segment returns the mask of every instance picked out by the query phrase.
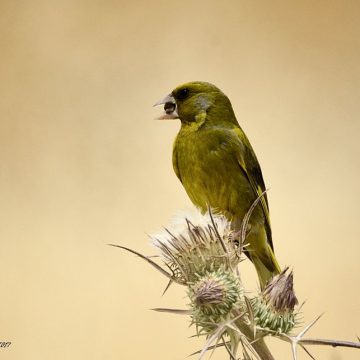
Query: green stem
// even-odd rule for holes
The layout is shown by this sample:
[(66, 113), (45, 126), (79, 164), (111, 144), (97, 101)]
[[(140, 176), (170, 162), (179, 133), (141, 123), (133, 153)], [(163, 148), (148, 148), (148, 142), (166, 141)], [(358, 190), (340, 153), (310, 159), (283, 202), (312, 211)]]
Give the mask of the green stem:
[(238, 348), (239, 344), (239, 337), (237, 333), (234, 332), (236, 331), (229, 331), (231, 346), (231, 348), (230, 349), (232, 354), (236, 355), (237, 353)]
[(253, 331), (250, 326), (243, 322), (241, 318), (235, 322), (236, 325), (239, 329), (248, 339), (251, 342), (255, 340), (257, 340), (251, 344), (254, 350), (255, 350), (261, 360), (275, 360), (275, 359), (271, 353), (265, 342), (263, 338), (259, 338), (255, 337)]

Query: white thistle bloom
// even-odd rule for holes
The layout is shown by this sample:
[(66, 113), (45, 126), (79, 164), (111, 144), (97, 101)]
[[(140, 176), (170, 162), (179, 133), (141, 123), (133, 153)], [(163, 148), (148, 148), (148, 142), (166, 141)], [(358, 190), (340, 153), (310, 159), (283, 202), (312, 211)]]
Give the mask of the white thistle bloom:
[(211, 216), (209, 212), (202, 214), (200, 210), (194, 207), (186, 210), (178, 210), (174, 216), (172, 217), (168, 226), (153, 234), (150, 234), (150, 238), (152, 239), (155, 246), (158, 246), (158, 242), (165, 244), (170, 240), (171, 242), (171, 237), (169, 237), (169, 231), (175, 236), (179, 236), (188, 230), (187, 224), (185, 220), (186, 219), (194, 225), (202, 228), (206, 228), (213, 223), (211, 217), (212, 217), (216, 225), (219, 235), (223, 238), (228, 237), (232, 232), (231, 228), (231, 224), (224, 215), (218, 214), (213, 209)]
[(190, 212), (181, 212), (173, 219), (170, 225), (159, 233), (151, 235), (154, 245), (160, 249), (163, 260), (171, 270), (177, 282), (187, 286), (192, 316), (192, 322), (197, 325), (198, 332), (210, 333), (220, 324), (234, 318), (234, 312), (238, 312), (244, 309), (243, 288), (235, 270), (240, 260), (240, 255), (237, 244), (232, 240), (233, 233), (230, 222), (223, 216), (214, 214), (210, 211), (204, 215), (199, 211), (195, 209)]
[(213, 215), (211, 211), (203, 215), (197, 210), (183, 213), (175, 217), (170, 225), (159, 233), (151, 235), (154, 245), (160, 249), (164, 261), (172, 270), (177, 281), (185, 285), (198, 279), (199, 274), (204, 274), (209, 271), (217, 270), (220, 267), (232, 271), (240, 261), (240, 255), (237, 249), (237, 245), (232, 240), (232, 235), (231, 224), (223, 215)]

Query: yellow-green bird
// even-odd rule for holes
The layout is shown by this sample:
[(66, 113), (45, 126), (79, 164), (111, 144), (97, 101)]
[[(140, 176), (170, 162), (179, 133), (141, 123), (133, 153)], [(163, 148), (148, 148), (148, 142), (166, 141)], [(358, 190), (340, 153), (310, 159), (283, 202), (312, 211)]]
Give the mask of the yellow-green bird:
[[(244, 217), (253, 203), (265, 190), (265, 186), (260, 166), (248, 139), (238, 123), (229, 99), (222, 91), (212, 84), (205, 82), (190, 82), (177, 87), (164, 99), (154, 105), (164, 104), (165, 114), (158, 119), (181, 119), (181, 128), (175, 140), (173, 148), (173, 166), (176, 174), (194, 205), (204, 212), (210, 207), (223, 214), (231, 221), (234, 229), (239, 230)], [(254, 210), (250, 219), (247, 240), (248, 244), (246, 253), (255, 266), (259, 278), (261, 289), (275, 275), (280, 273), (280, 268), (274, 254), (272, 239), (267, 196), (265, 194)]]

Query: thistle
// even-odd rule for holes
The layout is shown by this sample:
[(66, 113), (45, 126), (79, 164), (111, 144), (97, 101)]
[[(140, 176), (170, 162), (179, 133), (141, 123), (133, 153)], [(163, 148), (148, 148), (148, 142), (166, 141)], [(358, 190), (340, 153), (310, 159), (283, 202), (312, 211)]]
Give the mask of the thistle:
[[(176, 219), (169, 228), (151, 236), (155, 245), (160, 251), (162, 260), (169, 272), (150, 258), (136, 251), (120, 245), (112, 245), (137, 255), (148, 263), (170, 280), (169, 284), (176, 283), (187, 287), (187, 293), (190, 301), (189, 310), (169, 309), (153, 309), (158, 311), (190, 315), (192, 324), (196, 325), (197, 335), (204, 334), (208, 337), (203, 349), (195, 354), (200, 354), (200, 360), (210, 348), (224, 347), (232, 359), (237, 359), (240, 346), (244, 359), (250, 359), (253, 355), (256, 359), (267, 360), (275, 360), (264, 341), (265, 336), (272, 335), (291, 344), (293, 359), (297, 359), (296, 350), (299, 345), (311, 356), (305, 345), (324, 345), (360, 348), (360, 343), (322, 339), (304, 339), (304, 334), (318, 321), (319, 317), (307, 326), (297, 335), (288, 335), (296, 325), (297, 312), (295, 308), (297, 301), (293, 288), (293, 273), (287, 273), (288, 267), (269, 282), (260, 294), (249, 301), (244, 295), (244, 291), (237, 267), (242, 260), (242, 251), (246, 236), (247, 225), (252, 211), (259, 200), (258, 197), (244, 218), (240, 233), (233, 233), (230, 222), (223, 215), (213, 215), (210, 211), (204, 215), (197, 211)], [(238, 242), (232, 241), (241, 235)]]
[(152, 236), (154, 243), (160, 250), (167, 265), (172, 271), (176, 279), (188, 287), (192, 320), (199, 332), (209, 333), (222, 323), (231, 319), (233, 310), (239, 311), (244, 309), (243, 291), (239, 278), (234, 271), (241, 259), (236, 246), (232, 239), (231, 225), (223, 215), (213, 215), (210, 211), (203, 216), (197, 211), (187, 216), (184, 227), (176, 223), (172, 230), (166, 229), (162, 232)]
[(293, 289), (293, 272), (287, 273), (288, 268), (285, 268), (281, 273), (273, 278), (262, 291), (258, 297), (252, 299), (252, 305), (256, 324), (262, 328), (281, 334), (288, 334), (296, 324), (296, 318), (297, 314), (294, 310), (295, 306), (298, 302)]
[(168, 267), (172, 270), (177, 281), (185, 285), (191, 284), (197, 281), (199, 277), (213, 271), (216, 271), (221, 268), (225, 270), (233, 271), (240, 261), (240, 256), (232, 239), (232, 234), (231, 225), (223, 215), (216, 215), (209, 212), (202, 216), (196, 209), (193, 213), (189, 213), (185, 219), (182, 217), (180, 222), (176, 218), (170, 229), (166, 228), (161, 232), (150, 236), (153, 240), (154, 245), (160, 249), (163, 258)]
[(209, 333), (215, 329), (218, 325), (232, 319), (232, 311), (236, 310), (239, 311), (244, 309), (242, 288), (238, 277), (231, 271), (226, 270), (223, 266), (214, 271), (211, 271), (199, 276), (199, 280), (192, 284), (188, 284), (188, 294), (191, 301), (191, 309), (193, 322), (201, 329), (198, 333), (202, 331)]

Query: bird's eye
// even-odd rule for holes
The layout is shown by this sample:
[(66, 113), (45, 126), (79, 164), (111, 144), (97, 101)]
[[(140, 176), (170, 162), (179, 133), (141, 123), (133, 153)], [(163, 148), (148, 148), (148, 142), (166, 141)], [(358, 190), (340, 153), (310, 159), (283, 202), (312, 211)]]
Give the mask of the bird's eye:
[(179, 91), (177, 95), (178, 99), (183, 100), (188, 97), (189, 93), (189, 89), (188, 88), (184, 88), (180, 90)]

